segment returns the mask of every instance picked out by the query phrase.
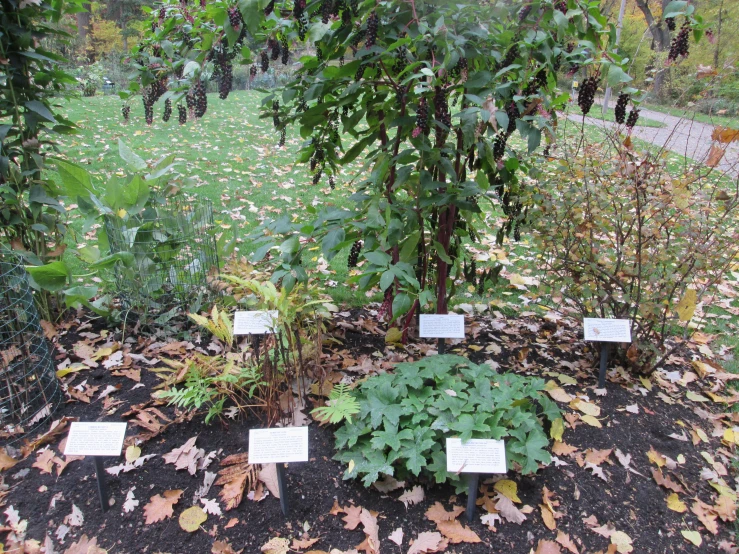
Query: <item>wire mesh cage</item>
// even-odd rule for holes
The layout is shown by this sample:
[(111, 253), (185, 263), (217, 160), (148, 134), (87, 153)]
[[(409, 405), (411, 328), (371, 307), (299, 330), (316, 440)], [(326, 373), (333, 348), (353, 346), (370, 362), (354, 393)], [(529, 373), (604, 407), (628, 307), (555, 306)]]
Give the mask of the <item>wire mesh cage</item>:
[(124, 309), (140, 316), (162, 314), (192, 304), (194, 299), (203, 299), (209, 295), (208, 276), (218, 271), (218, 260), (215, 236), (212, 203), (206, 199), (195, 201), (176, 196), (158, 204), (146, 207), (140, 214), (123, 218), (113, 214), (106, 216), (105, 225), (111, 253), (128, 252), (133, 254), (133, 263), (129, 265), (118, 263), (115, 268), (115, 277), (117, 292)]
[(63, 400), (63, 395), (56, 376), (51, 349), (43, 334), (26, 271), (18, 258), (10, 252), (0, 250), (0, 438), (10, 443), (16, 442), (22, 435), (30, 433), (47, 421)]

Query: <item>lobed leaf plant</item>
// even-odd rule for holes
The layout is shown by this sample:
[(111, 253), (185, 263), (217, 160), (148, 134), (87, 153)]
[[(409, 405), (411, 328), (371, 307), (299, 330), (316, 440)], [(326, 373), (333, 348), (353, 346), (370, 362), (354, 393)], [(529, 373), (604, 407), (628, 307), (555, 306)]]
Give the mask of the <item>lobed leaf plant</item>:
[(508, 469), (516, 469), (525, 474), (536, 473), (540, 463), (547, 464), (552, 460), (546, 449), (549, 443), (544, 424), (561, 423), (561, 414), (556, 404), (543, 394), (545, 384), (542, 379), (512, 374), (497, 374), (486, 364), (479, 365), (457, 355), (437, 355), (415, 362), (398, 364), (394, 372), (371, 377), (358, 387), (356, 398), (359, 404), (359, 412), (354, 420), (345, 423), (336, 432), (337, 459), (350, 465), (343, 478), (361, 478), (364, 485), (369, 486), (384, 474), (401, 479), (416, 477), (439, 483), (449, 482), (462, 487), (460, 476), (446, 472), (445, 438), (458, 437), (465, 441), (474, 438), (505, 439)]

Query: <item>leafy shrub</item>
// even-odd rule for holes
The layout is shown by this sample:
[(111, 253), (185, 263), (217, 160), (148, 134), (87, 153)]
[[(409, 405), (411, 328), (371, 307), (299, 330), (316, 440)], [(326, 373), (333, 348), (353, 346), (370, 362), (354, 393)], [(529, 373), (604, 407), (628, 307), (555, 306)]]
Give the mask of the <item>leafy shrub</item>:
[(218, 357), (199, 356), (188, 362), (187, 370), (182, 379), (183, 383), (181, 387), (158, 392), (158, 397), (188, 411), (197, 411), (204, 407), (208, 409), (204, 423), (209, 423), (214, 417), (222, 415), (226, 401), (230, 399), (240, 410), (262, 406), (260, 399), (267, 384), (263, 381), (258, 367), (253, 364), (240, 367), (233, 361)]
[(739, 238), (735, 225), (737, 198), (735, 191), (726, 192), (714, 175), (691, 173), (671, 176), (663, 156), (641, 155), (618, 144), (611, 150), (601, 146), (590, 148), (562, 162), (539, 181), (540, 191), (532, 200), (540, 207), (533, 222), (537, 247), (542, 252), (548, 285), (583, 317), (622, 318), (632, 321), (632, 343), (624, 359), (637, 371), (650, 372), (669, 354), (664, 342), (672, 331), (688, 336), (692, 329), (689, 324), (696, 306), (722, 277), (737, 253)]
[(539, 462), (549, 463), (548, 442), (542, 419), (552, 423), (561, 417), (558, 407), (543, 394), (544, 380), (512, 374), (497, 374), (487, 365), (477, 365), (462, 357), (451, 355), (437, 355), (416, 362), (397, 364), (395, 372), (372, 377), (359, 387), (357, 397), (360, 409), (356, 420), (346, 423), (336, 431), (337, 460), (347, 463), (354, 462), (354, 466), (344, 474), (345, 478), (361, 477), (365, 486), (369, 486), (383, 474), (392, 475), (399, 479), (411, 476), (423, 477), (438, 483), (450, 482), (461, 486), (460, 476), (446, 472), (445, 438), (459, 436), (464, 442), (471, 438), (506, 439), (506, 454), (509, 468), (518, 468), (525, 474), (537, 472)]

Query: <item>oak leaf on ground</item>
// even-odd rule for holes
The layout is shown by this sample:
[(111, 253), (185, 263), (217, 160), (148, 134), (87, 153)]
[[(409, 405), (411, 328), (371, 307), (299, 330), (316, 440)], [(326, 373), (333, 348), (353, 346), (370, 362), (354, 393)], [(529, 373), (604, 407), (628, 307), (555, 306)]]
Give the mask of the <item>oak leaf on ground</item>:
[(447, 511), (440, 502), (436, 501), (425, 513), (426, 518), (435, 523), (454, 520), (464, 511), (464, 508), (459, 506), (452, 506), (452, 511)]
[(414, 505), (419, 503), (423, 501), (425, 497), (424, 489), (420, 485), (416, 485), (410, 490), (403, 493), (398, 499), (398, 500), (403, 502), (407, 510), (409, 505)]
[(695, 515), (708, 531), (715, 535), (719, 532), (717, 518), (718, 516), (713, 509), (714, 508), (698, 499), (693, 504), (690, 511)]
[(147, 525), (170, 518), (173, 514), (173, 507), (179, 500), (184, 490), (177, 489), (165, 491), (163, 495), (156, 495), (150, 498), (150, 502), (144, 506), (144, 510)]
[(448, 545), (448, 541), (438, 532), (421, 532), (413, 542), (408, 551), (407, 554), (427, 554), (443, 552), (445, 551)]
[(78, 542), (72, 544), (63, 554), (107, 554), (109, 551), (97, 546), (97, 538), (89, 538), (85, 535), (83, 535)]
[(506, 520), (513, 523), (520, 524), (527, 519), (523, 512), (516, 507), (511, 500), (499, 493), (495, 497), (496, 503), (495, 508), (501, 515)]
[(260, 548), (261, 552), (265, 554), (287, 554), (290, 549), (290, 542), (288, 539), (280, 537), (275, 537), (271, 539)]
[(539, 540), (535, 554), (560, 554), (561, 550), (560, 546), (555, 541), (543, 540)]
[(660, 469), (656, 469), (652, 468), (652, 475), (656, 483), (661, 486), (676, 493), (683, 493), (685, 492), (683, 488), (680, 484), (674, 482), (669, 476), (669, 475), (665, 477)]
[(568, 534), (559, 531), (555, 541), (565, 548), (573, 554), (579, 554), (577, 547)]
[(445, 521), (437, 522), (437, 528), (452, 544), (465, 543), (475, 543), (482, 542), (478, 535), (467, 526), (463, 526), (457, 519), (450, 521)]

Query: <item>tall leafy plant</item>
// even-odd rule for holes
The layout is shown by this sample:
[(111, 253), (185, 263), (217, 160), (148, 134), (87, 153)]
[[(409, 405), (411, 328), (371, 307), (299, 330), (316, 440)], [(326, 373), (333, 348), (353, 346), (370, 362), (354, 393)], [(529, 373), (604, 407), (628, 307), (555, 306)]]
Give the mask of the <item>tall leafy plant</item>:
[[(50, 2), (19, 2), (2, 0), (0, 13), (0, 56), (4, 73), (0, 77), (0, 241), (21, 253), (29, 263), (38, 266), (59, 259), (63, 253), (66, 225), (65, 210), (58, 200), (59, 190), (43, 173), (46, 155), (54, 146), (54, 135), (74, 133), (74, 124), (57, 113), (55, 102), (75, 80), (59, 66), (65, 59), (47, 48), (50, 43), (64, 41), (70, 36), (60, 25), (63, 14), (81, 10), (81, 2), (74, 0)], [(42, 317), (51, 317), (53, 308), (48, 294), (38, 294)], [(50, 271), (62, 274), (64, 269), (53, 265)]]

